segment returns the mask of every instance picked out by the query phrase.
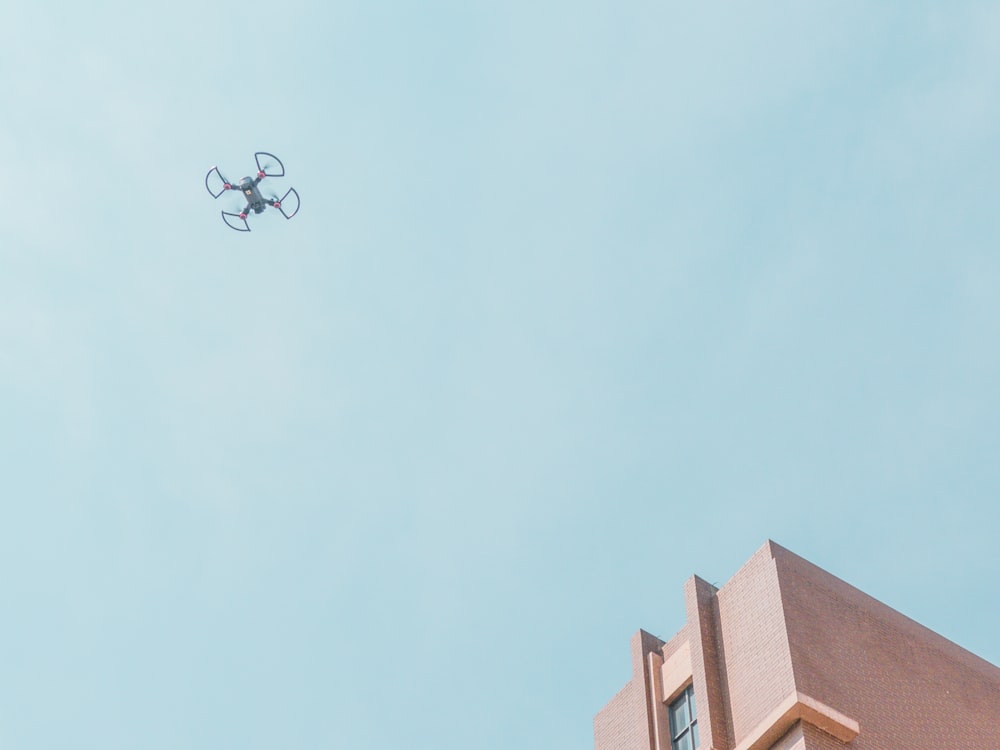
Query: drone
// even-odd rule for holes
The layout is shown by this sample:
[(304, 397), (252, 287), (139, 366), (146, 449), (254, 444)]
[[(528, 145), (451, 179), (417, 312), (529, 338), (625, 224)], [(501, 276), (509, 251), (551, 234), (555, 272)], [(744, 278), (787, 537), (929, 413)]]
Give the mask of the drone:
[[(217, 166), (213, 166), (206, 175), (205, 182), (206, 188), (215, 200), (228, 191), (240, 190), (246, 200), (246, 206), (238, 213), (220, 211), (225, 224), (236, 231), (247, 232), (251, 231), (247, 219), (251, 213), (260, 214), (268, 207), (276, 208), (286, 219), (291, 219), (298, 211), (300, 207), (299, 195), (295, 189), (290, 187), (280, 199), (275, 195), (264, 196), (257, 187), (265, 177), (277, 178), (285, 176), (285, 169), (281, 161), (275, 155), (265, 152), (256, 152), (254, 156), (258, 169), (256, 177), (245, 176), (236, 185), (222, 175)], [(294, 196), (294, 209), (289, 213), (286, 209), (285, 204), (289, 196)], [(262, 156), (266, 160), (262, 164)]]

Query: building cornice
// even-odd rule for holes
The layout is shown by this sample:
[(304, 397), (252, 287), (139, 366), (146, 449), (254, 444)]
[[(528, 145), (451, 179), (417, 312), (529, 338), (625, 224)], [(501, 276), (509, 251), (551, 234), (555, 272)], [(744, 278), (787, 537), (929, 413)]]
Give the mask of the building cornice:
[(860, 732), (860, 727), (857, 721), (821, 702), (799, 692), (795, 692), (787, 697), (736, 746), (735, 750), (767, 750), (799, 721), (807, 722), (844, 743), (852, 741)]

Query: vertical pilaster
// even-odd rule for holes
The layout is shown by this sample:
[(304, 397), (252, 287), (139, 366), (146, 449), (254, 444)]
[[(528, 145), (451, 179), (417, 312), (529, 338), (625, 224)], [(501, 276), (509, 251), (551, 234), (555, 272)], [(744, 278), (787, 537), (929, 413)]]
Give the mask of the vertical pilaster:
[(662, 661), (661, 650), (665, 642), (641, 629), (632, 639), (633, 679), (642, 683), (645, 703), (645, 714), (650, 750), (658, 750), (657, 742), (658, 722), (656, 718), (656, 713), (658, 709), (662, 711), (662, 705), (657, 704), (654, 691), (659, 678), (659, 669), (653, 670), (652, 666), (654, 657)]
[(650, 713), (652, 724), (652, 732), (653, 750), (671, 750), (671, 742), (668, 712), (664, 702), (662, 671), (664, 660), (660, 652), (650, 652), (647, 658), (649, 686), (649, 693), (651, 698)]
[(728, 727), (728, 704), (723, 676), (723, 662), (719, 644), (716, 599), (716, 588), (695, 575), (684, 584), (687, 620), (689, 626), (693, 681), (698, 720), (701, 750), (732, 750), (733, 744)]

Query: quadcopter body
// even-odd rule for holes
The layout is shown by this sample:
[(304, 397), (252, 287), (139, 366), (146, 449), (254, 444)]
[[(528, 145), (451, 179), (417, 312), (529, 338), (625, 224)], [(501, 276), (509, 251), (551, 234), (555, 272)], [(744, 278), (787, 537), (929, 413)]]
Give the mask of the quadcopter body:
[[(247, 204), (238, 213), (221, 211), (223, 221), (231, 228), (237, 231), (249, 232), (250, 228), (247, 219), (250, 214), (262, 214), (268, 206), (275, 208), (287, 219), (291, 219), (299, 211), (300, 201), (297, 191), (290, 187), (280, 199), (275, 195), (264, 196), (259, 187), (261, 181), (268, 177), (275, 178), (285, 176), (285, 170), (281, 161), (275, 155), (265, 152), (255, 152), (255, 159), (258, 169), (255, 177), (246, 176), (235, 185), (223, 176), (217, 166), (213, 166), (206, 175), (205, 182), (207, 191), (216, 199), (228, 191), (239, 190)], [(294, 198), (293, 209), (288, 202), (290, 198)], [(265, 157), (264, 163), (260, 160)]]

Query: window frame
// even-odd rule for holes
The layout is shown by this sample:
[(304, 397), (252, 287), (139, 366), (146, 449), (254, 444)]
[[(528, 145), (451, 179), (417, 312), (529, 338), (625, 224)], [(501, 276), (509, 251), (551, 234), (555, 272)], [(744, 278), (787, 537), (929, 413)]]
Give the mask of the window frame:
[[(668, 721), (671, 746), (671, 750), (679, 750), (684, 739), (690, 738), (690, 747), (697, 750), (699, 742), (697, 727), (697, 706), (694, 696), (693, 684), (688, 684), (668, 706)], [(675, 717), (681, 707), (688, 720), (683, 726), (678, 726)]]

